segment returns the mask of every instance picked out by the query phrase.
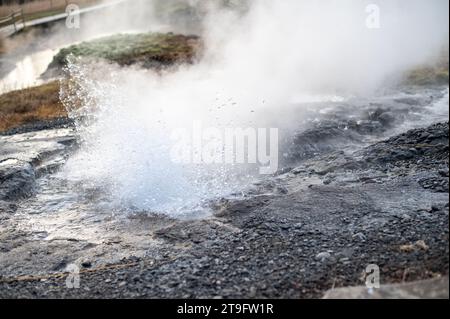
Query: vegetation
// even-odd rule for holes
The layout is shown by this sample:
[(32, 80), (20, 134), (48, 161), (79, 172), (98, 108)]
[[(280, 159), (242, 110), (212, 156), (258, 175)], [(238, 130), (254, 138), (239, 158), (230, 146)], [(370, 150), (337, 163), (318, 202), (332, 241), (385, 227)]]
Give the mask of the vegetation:
[(448, 50), (443, 52), (437, 63), (423, 66), (417, 68), (408, 73), (406, 77), (406, 84), (413, 85), (421, 86), (430, 85), (449, 85), (449, 61)]
[(193, 63), (200, 46), (200, 39), (196, 36), (191, 36), (177, 35), (170, 33), (166, 34), (154, 33), (148, 33), (144, 34), (120, 34), (102, 38), (89, 42), (85, 42), (62, 49), (54, 58), (52, 62), (49, 66), (49, 70), (57, 68), (60, 69), (67, 64), (69, 56), (80, 57), (94, 59), (102, 59), (116, 63), (122, 66), (126, 65), (139, 64), (147, 68), (158, 68), (170, 66), (179, 63)]
[[(135, 63), (139, 63), (149, 68), (159, 68), (163, 66), (168, 66), (178, 63), (192, 63), (200, 45), (199, 37), (168, 34), (137, 34), (135, 35), (117, 35), (75, 45), (61, 50), (54, 58), (50, 68), (60, 68), (67, 63), (67, 57), (71, 54), (75, 56), (104, 59), (123, 65), (129, 65)], [(66, 111), (59, 98), (60, 83), (56, 81), (36, 87), (10, 92), (0, 96), (0, 132), (36, 121), (45, 121), (67, 116)]]
[(60, 86), (58, 81), (54, 81), (47, 84), (31, 88), (15, 91), (0, 95), (0, 131), (6, 131), (13, 128), (36, 121), (41, 121), (50, 120), (55, 118), (67, 116), (66, 111), (59, 98), (59, 90)]

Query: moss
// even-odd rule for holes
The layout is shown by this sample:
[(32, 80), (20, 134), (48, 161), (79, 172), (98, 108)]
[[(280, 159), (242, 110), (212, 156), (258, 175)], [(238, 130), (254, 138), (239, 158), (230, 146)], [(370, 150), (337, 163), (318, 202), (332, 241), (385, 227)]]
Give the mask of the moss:
[(192, 63), (199, 51), (200, 45), (200, 39), (196, 36), (191, 36), (177, 35), (170, 33), (166, 34), (156, 33), (147, 33), (145, 34), (120, 34), (102, 38), (93, 41), (85, 42), (62, 49), (54, 58), (49, 68), (60, 68), (67, 64), (68, 60), (68, 56), (72, 55), (76, 57), (102, 59), (122, 65), (141, 64), (145, 66), (151, 61), (158, 62), (161, 67), (173, 65), (177, 63)]

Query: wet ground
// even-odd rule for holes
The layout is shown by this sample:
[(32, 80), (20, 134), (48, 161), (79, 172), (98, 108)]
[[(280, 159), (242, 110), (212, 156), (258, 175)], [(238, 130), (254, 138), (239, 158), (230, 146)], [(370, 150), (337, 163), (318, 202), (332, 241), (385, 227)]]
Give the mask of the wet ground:
[[(284, 141), (283, 166), (279, 173), (243, 188), (239, 195), (211, 199), (207, 216), (181, 220), (154, 213), (136, 211), (127, 213), (111, 208), (107, 195), (100, 190), (65, 179), (59, 170), (77, 147), (75, 132), (71, 127), (35, 131), (28, 127), (0, 137), (0, 297), (180, 297), (246, 297), (305, 298), (320, 297), (330, 288), (364, 284), (364, 269), (369, 263), (380, 266), (382, 283), (397, 283), (448, 275), (448, 88), (425, 89), (405, 89), (367, 100), (357, 99), (325, 103), (321, 107), (301, 105), (302, 110), (311, 109), (289, 138)], [(81, 268), (80, 289), (67, 289), (65, 271), (71, 263)]]

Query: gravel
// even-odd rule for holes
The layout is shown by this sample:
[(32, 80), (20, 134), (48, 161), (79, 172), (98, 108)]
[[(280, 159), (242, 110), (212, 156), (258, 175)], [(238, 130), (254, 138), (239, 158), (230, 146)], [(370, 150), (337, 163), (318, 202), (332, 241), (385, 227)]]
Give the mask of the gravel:
[[(366, 148), (359, 153), (363, 156), (359, 163), (374, 159), (382, 148), (387, 155), (401, 143), (413, 146), (422, 140), (416, 140), (420, 133), (433, 133), (425, 138), (435, 145), (427, 154), (414, 153), (414, 158), (393, 155), (391, 159), (377, 159), (375, 165), (356, 165), (353, 175), (381, 176), (378, 183), (366, 183), (367, 179), (352, 179), (347, 182), (336, 182), (342, 174), (347, 174), (348, 160), (335, 156), (335, 163), (325, 176), (333, 174), (334, 178), (328, 185), (311, 182), (324, 175), (310, 172), (325, 164), (330, 164), (328, 156), (319, 157), (305, 162), (290, 172), (274, 177), (271, 184), (274, 190), (281, 186), (286, 192), (267, 192), (267, 187), (260, 187), (261, 195), (254, 188), (246, 198), (223, 200), (214, 204), (216, 214), (205, 220), (176, 221), (163, 225), (152, 234), (153, 238), (166, 246), (158, 252), (157, 258), (142, 257), (126, 258), (121, 262), (98, 267), (92, 267), (80, 274), (80, 289), (66, 288), (66, 275), (49, 277), (45, 281), (35, 278), (3, 278), (0, 284), (0, 297), (27, 298), (117, 298), (316, 298), (332, 287), (358, 286), (364, 284), (364, 271), (369, 264), (377, 264), (381, 270), (382, 283), (397, 283), (448, 274), (448, 187), (445, 193), (424, 187), (417, 181), (432, 176), (446, 177), (439, 173), (448, 165), (448, 159), (441, 156), (448, 147), (448, 140), (441, 138), (448, 133), (448, 123), (442, 123), (423, 129), (415, 130)], [(90, 262), (84, 262), (84, 267), (93, 266)], [(149, 220), (161, 218), (153, 215)]]

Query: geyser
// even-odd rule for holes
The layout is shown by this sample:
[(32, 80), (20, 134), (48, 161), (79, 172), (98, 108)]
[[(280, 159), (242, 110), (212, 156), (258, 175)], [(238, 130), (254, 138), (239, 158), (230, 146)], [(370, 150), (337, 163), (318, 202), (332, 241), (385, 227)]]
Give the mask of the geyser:
[[(380, 28), (368, 28), (367, 1), (353, 0), (285, 0), (280, 1), (252, 1), (247, 13), (243, 16), (228, 9), (210, 9), (203, 22), (205, 50), (202, 60), (196, 65), (180, 68), (177, 72), (160, 75), (134, 68), (120, 68), (105, 64), (92, 68), (88, 65), (74, 64), (68, 69), (77, 83), (76, 90), (63, 92), (64, 100), (77, 124), (78, 133), (83, 144), (80, 151), (67, 163), (66, 172), (70, 178), (84, 180), (110, 191), (113, 203), (134, 209), (160, 211), (175, 215), (185, 208), (237, 190), (255, 177), (255, 167), (222, 164), (208, 165), (190, 165), (173, 163), (170, 156), (172, 142), (169, 137), (178, 128), (189, 128), (197, 121), (218, 129), (231, 128), (277, 128), (282, 129), (298, 122), (303, 114), (297, 108), (294, 113), (292, 104), (314, 97), (324, 101), (330, 96), (345, 96), (370, 95), (379, 89), (390, 85), (408, 68), (433, 59), (448, 42), (448, 2), (444, 0), (392, 0), (370, 1), (380, 7)], [(81, 97), (83, 102), (81, 109), (72, 108), (71, 94)]]

